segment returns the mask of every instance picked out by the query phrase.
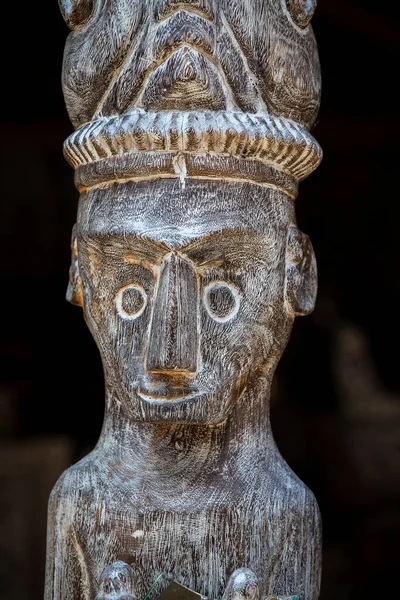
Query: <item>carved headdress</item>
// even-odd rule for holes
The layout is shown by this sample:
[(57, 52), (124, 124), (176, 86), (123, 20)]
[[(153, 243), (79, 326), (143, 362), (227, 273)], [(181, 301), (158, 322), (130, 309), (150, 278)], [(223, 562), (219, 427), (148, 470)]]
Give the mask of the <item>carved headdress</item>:
[(243, 180), (280, 189), (292, 198), (297, 196), (297, 184), (317, 167), (321, 159), (321, 148), (307, 130), (313, 125), (319, 107), (320, 78), (317, 48), (309, 22), (315, 8), (316, 0), (218, 0), (153, 0), (147, 3), (140, 0), (78, 0), (60, 2), (67, 22), (73, 30), (66, 44), (63, 77), (63, 86), (70, 118), (77, 129), (66, 141), (64, 151), (68, 161), (76, 170), (76, 186), (81, 190), (116, 180), (178, 177), (183, 183), (187, 177)]

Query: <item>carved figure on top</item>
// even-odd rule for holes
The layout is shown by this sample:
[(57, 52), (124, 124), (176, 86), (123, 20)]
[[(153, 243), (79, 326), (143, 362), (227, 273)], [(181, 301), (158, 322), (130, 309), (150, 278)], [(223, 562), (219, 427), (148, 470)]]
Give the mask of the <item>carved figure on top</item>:
[(64, 58), (63, 87), (69, 115), (75, 127), (99, 117), (127, 113), (135, 110), (156, 111), (192, 111), (217, 110), (267, 114), (289, 118), (309, 129), (313, 124), (319, 108), (320, 92), (320, 75), (317, 49), (310, 22), (316, 4), (315, 0), (165, 0), (59, 0), (66, 22), (73, 30), (67, 41)]

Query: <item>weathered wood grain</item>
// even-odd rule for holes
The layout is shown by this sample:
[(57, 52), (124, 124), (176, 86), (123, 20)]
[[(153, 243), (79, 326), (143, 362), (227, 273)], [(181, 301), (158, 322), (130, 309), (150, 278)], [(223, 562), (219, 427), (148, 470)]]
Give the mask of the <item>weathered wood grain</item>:
[(96, 449), (64, 473), (53, 490), (49, 506), (46, 600), (140, 600), (160, 572), (166, 573), (156, 592), (161, 593), (170, 577), (208, 598), (230, 600), (299, 596), (300, 600), (318, 600), (321, 563), (321, 531), (319, 511), (314, 496), (286, 465), (274, 442), (269, 416), (269, 398), (273, 374), (289, 338), (294, 318), (313, 310), (316, 294), (316, 262), (309, 238), (297, 229), (294, 205), (299, 182), (316, 168), (321, 158), (320, 148), (309, 132), (319, 107), (320, 75), (315, 40), (309, 23), (316, 5), (315, 0), (150, 0), (60, 0), (61, 11), (72, 30), (65, 48), (63, 82), (66, 104), (76, 130), (65, 143), (64, 154), (74, 169), (80, 199), (73, 239), (68, 301), (81, 306), (102, 358), (105, 376), (106, 404), (103, 428)]
[[(311, 28), (305, 26), (316, 6), (313, 0), (222, 0), (176, 2), (172, 1), (111, 0), (76, 1), (61, 4), (76, 7), (75, 12), (67, 11), (67, 22), (74, 29), (67, 41), (64, 59), (63, 82), (66, 103), (72, 122), (77, 126), (96, 117), (123, 114), (139, 108), (158, 110), (163, 98), (168, 100), (162, 109), (188, 110), (188, 97), (192, 103), (190, 110), (224, 108), (223, 96), (228, 110), (242, 110), (254, 113), (266, 111), (275, 116), (290, 118), (307, 127), (312, 126), (318, 110), (320, 94), (320, 75), (317, 48)], [(92, 17), (84, 19), (93, 3)], [(76, 23), (81, 13), (83, 22)]]

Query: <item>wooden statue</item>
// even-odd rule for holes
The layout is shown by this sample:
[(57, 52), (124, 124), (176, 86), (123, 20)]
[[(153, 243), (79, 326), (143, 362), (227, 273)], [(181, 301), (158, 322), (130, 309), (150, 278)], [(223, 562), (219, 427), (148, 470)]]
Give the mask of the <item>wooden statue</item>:
[(64, 59), (63, 86), (68, 111), (76, 130), (65, 143), (65, 156), (76, 171), (75, 179), (80, 195), (77, 223), (74, 229), (68, 299), (80, 307), (99, 348), (105, 372), (106, 402), (104, 425), (95, 450), (63, 474), (52, 492), (49, 510), (46, 600), (141, 600), (159, 573), (166, 573), (156, 593), (162, 594), (170, 578), (213, 600), (253, 599), (296, 595), (302, 600), (316, 600), (319, 594), (321, 553), (320, 516), (314, 496), (284, 462), (275, 444), (269, 418), (269, 396), (274, 371), (287, 343), (295, 316), (312, 312), (316, 295), (316, 264), (311, 242), (296, 226), (294, 202), (299, 182), (318, 166), (322, 151), (309, 132), (319, 108), (320, 76), (317, 49), (310, 22), (317, 0), (60, 0), (61, 11), (72, 31), (67, 40)]

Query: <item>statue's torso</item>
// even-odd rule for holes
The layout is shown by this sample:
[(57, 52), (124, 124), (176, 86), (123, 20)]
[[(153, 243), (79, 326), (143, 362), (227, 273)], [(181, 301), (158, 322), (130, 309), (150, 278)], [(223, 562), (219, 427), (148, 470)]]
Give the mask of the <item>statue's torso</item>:
[(123, 469), (102, 468), (89, 460), (68, 470), (59, 484), (56, 513), (65, 523), (60, 527), (67, 539), (69, 564), (58, 571), (61, 586), (69, 580), (67, 571), (85, 570), (82, 580), (87, 582), (86, 590), (70, 594), (68, 598), (94, 598), (102, 569), (117, 560), (122, 560), (132, 565), (136, 574), (137, 598), (143, 597), (157, 575), (163, 572), (199, 592), (214, 598), (221, 597), (229, 576), (237, 567), (250, 565), (258, 576), (262, 594), (298, 595), (305, 600), (313, 600), (311, 593), (319, 576), (319, 512), (313, 495), (281, 461), (286, 478), (266, 473), (247, 487), (232, 477), (229, 484), (212, 487), (187, 490), (171, 486), (169, 493), (149, 487), (133, 473)]

